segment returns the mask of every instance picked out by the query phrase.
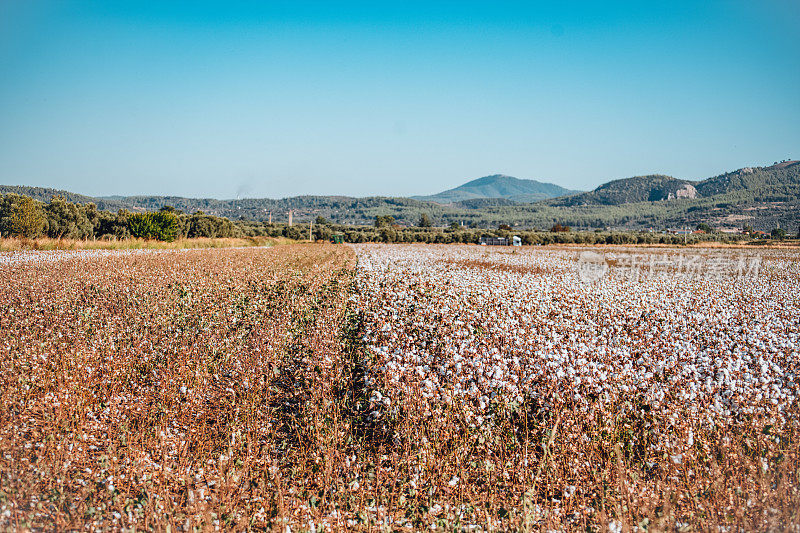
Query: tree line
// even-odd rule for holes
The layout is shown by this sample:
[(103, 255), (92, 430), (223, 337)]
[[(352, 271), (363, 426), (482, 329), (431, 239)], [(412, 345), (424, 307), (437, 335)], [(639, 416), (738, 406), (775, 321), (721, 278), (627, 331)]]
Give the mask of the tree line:
[[(318, 217), (312, 227), (313, 238), (317, 240), (329, 240), (335, 235), (342, 235), (344, 241), (350, 243), (380, 242), (385, 243), (463, 243), (478, 244), (483, 236), (504, 237), (519, 236), (524, 245), (573, 244), (663, 244), (672, 245), (691, 244), (705, 241), (728, 242), (737, 242), (751, 239), (751, 236), (725, 233), (702, 233), (683, 235), (637, 231), (573, 231), (567, 226), (556, 224), (548, 230), (515, 230), (506, 224), (499, 225), (497, 229), (484, 229), (464, 227), (456, 223), (452, 223), (447, 228), (431, 227), (429, 217), (421, 216), (415, 227), (403, 227), (392, 224), (393, 220), (391, 216), (377, 216), (373, 226), (352, 226), (333, 223), (322, 217)], [(288, 238), (309, 238), (309, 224), (302, 224), (273, 230)]]
[(423, 212), (412, 227), (398, 226), (393, 215), (376, 215), (373, 226), (359, 226), (339, 224), (318, 215), (313, 224), (305, 223), (292, 225), (241, 220), (235, 221), (222, 217), (205, 214), (201, 211), (188, 214), (169, 206), (162, 206), (158, 211), (132, 211), (121, 209), (115, 212), (100, 210), (94, 203), (82, 204), (70, 202), (61, 197), (54, 197), (48, 202), (41, 202), (25, 195), (6, 194), (0, 196), (0, 237), (12, 236), (32, 239), (43, 237), (58, 239), (94, 239), (117, 240), (135, 238), (169, 241), (181, 238), (228, 238), (261, 236), (286, 238), (296, 240), (331, 240), (334, 235), (341, 235), (343, 240), (350, 243), (376, 242), (425, 243), (479, 243), (482, 236), (510, 237), (517, 234), (525, 245), (568, 244), (684, 244), (710, 240), (732, 242), (751, 238), (743, 235), (713, 233), (681, 235), (636, 231), (571, 231), (568, 226), (556, 222), (549, 230), (516, 230), (504, 222), (495, 229), (470, 228), (453, 221), (447, 228), (434, 227), (430, 216)]
[(94, 203), (82, 204), (72, 203), (61, 197), (53, 197), (47, 204), (23, 195), (7, 194), (0, 196), (0, 235), (33, 239), (43, 237), (80, 240), (93, 239), (117, 240), (131, 238), (138, 238), (171, 241), (180, 238), (209, 237), (237, 237), (253, 235), (253, 229), (246, 223), (236, 224), (225, 218), (208, 215), (201, 212), (186, 214), (167, 206), (156, 212), (134, 212), (122, 209), (115, 212), (99, 210)]

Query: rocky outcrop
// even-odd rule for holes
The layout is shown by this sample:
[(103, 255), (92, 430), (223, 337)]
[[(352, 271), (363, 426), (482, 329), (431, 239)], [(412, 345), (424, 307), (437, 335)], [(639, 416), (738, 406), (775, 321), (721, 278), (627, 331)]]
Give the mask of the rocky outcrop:
[(693, 185), (689, 184), (685, 184), (673, 192), (667, 194), (667, 200), (678, 199), (692, 199), (697, 198), (697, 190)]

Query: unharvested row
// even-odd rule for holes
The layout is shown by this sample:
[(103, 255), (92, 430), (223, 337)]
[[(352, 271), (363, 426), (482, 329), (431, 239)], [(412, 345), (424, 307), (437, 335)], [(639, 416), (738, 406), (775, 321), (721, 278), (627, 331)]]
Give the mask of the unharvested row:
[[(578, 251), (444, 246), (358, 246), (360, 306), (367, 310), (366, 342), (371, 353), (376, 416), (384, 419), (402, 456), (390, 478), (401, 480), (419, 523), (471, 523), (486, 526), (490, 518), (498, 519), (502, 528), (548, 527), (569, 528), (636, 526), (763, 529), (798, 522), (798, 369), (800, 365), (800, 271), (797, 252), (777, 252), (757, 258), (759, 269), (716, 271), (677, 272), (673, 267), (631, 274), (632, 262), (624, 253), (657, 254), (661, 263), (679, 262), (686, 251), (615, 250), (609, 271), (594, 283), (581, 283)], [(732, 257), (703, 257), (699, 261), (730, 261)]]

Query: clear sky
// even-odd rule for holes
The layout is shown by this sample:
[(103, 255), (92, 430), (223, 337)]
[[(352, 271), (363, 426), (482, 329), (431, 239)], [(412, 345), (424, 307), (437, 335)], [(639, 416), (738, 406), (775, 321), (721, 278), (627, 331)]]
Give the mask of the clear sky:
[(800, 157), (800, 2), (793, 0), (522, 2), (248, 2), (176, 2), (0, 0), (0, 183), (62, 188), (91, 195), (163, 194), (218, 197), (281, 197), (301, 194), (406, 195), (434, 193), (484, 175), (499, 173), (557, 183), (568, 188), (591, 189), (607, 180), (649, 173), (696, 179), (747, 166)]

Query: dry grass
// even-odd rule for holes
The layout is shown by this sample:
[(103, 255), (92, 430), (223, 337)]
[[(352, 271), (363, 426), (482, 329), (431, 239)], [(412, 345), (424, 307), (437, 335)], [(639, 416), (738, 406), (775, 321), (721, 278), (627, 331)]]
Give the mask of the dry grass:
[[(796, 399), (774, 404), (743, 389), (731, 400), (750, 406), (734, 416), (715, 411), (714, 394), (704, 392), (702, 378), (685, 371), (697, 363), (677, 344), (690, 342), (721, 358), (731, 358), (721, 338), (740, 330), (676, 326), (659, 313), (692, 314), (706, 305), (708, 293), (689, 303), (645, 287), (637, 302), (652, 308), (613, 312), (593, 300), (601, 293), (560, 285), (575, 264), (564, 252), (489, 254), (471, 247), (362, 246), (354, 248), (321, 243), (269, 248), (75, 254), (55, 260), (0, 263), (0, 525), (10, 529), (285, 530), (492, 530), (671, 531), (798, 530), (800, 416)], [(775, 345), (773, 364), (787, 376), (797, 373), (797, 299), (782, 294), (784, 311), (772, 306), (784, 284), (776, 279), (764, 293), (753, 287), (715, 302), (721, 316), (739, 306), (744, 314), (765, 305), (772, 321), (790, 321), (775, 339), (758, 329), (741, 341), (745, 355)], [(605, 355), (582, 349), (601, 331)], [(753, 366), (739, 370), (758, 379), (773, 376)], [(602, 370), (608, 378), (594, 383), (586, 377)], [(701, 383), (696, 402), (683, 394)], [(636, 376), (659, 364), (661, 369), (638, 381)], [(752, 391), (772, 390), (775, 379)], [(523, 278), (531, 286), (517, 296)]]
[(0, 238), (0, 251), (41, 250), (45, 251), (58, 250), (125, 250), (148, 249), (162, 250), (179, 249), (247, 247), (252, 246), (269, 246), (280, 243), (287, 243), (287, 239), (281, 238), (259, 237), (249, 237), (245, 238), (206, 238), (178, 239), (172, 242), (137, 239), (107, 240), (82, 240), (41, 238), (35, 239), (13, 238)]

